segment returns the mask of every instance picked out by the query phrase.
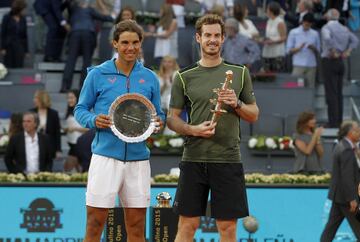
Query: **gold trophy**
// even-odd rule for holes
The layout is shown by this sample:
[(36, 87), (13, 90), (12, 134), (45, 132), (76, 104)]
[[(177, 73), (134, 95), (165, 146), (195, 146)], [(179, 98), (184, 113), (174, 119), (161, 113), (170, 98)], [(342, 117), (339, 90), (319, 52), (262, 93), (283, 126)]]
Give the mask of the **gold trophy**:
[[(223, 103), (218, 101), (217, 98), (213, 98), (215, 99), (210, 99), (210, 102), (215, 105), (215, 108), (212, 110), (210, 111), (213, 113), (211, 121), (211, 125), (212, 124), (215, 122), (217, 122), (221, 115), (227, 112), (226, 110), (222, 109), (222, 107)], [(233, 76), (233, 72), (230, 70), (229, 70), (225, 72), (226, 76), (224, 83), (222, 83), (222, 87), (213, 89), (213, 92), (219, 94), (220, 91), (229, 89), (229, 87), (232, 82)]]
[(172, 198), (171, 197), (169, 193), (167, 192), (162, 192), (160, 193), (156, 196), (157, 204), (155, 207), (160, 208), (170, 208), (171, 206), (170, 202)]

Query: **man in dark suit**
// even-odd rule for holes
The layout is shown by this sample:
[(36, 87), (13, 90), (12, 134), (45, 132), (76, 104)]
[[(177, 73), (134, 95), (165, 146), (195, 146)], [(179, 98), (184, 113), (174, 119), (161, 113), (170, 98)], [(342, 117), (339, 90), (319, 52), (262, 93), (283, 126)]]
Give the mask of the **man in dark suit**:
[(51, 149), (49, 141), (46, 135), (37, 132), (37, 127), (39, 123), (39, 119), (36, 113), (30, 112), (26, 112), (23, 116), (23, 127), (24, 131), (12, 137), (11, 138), (6, 151), (5, 157), (5, 161), (7, 168), (10, 173), (33, 173), (41, 171), (52, 171), (52, 164)]
[(62, 12), (67, 6), (69, 4), (69, 0), (36, 0), (33, 6), (36, 13), (42, 17), (44, 21), (48, 28), (46, 39), (45, 50), (44, 61), (53, 61), (57, 62), (61, 60), (61, 54), (66, 33), (70, 28), (67, 22), (64, 18)]
[(356, 154), (356, 145), (360, 139), (360, 129), (359, 124), (354, 121), (343, 122), (339, 130), (339, 142), (334, 149), (332, 177), (329, 190), (328, 198), (333, 201), (329, 216), (329, 219), (321, 236), (321, 242), (331, 242), (333, 239), (339, 226), (340, 226), (345, 217), (347, 219), (358, 241), (360, 241), (360, 222), (356, 218), (356, 213), (359, 203), (358, 191), (360, 188), (360, 162), (359, 158)]

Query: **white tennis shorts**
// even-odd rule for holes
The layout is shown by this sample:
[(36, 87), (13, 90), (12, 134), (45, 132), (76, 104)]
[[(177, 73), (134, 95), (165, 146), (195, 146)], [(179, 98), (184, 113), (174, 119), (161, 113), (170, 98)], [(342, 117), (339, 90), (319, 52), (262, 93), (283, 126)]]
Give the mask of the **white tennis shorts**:
[(88, 174), (88, 178), (86, 196), (86, 205), (93, 207), (104, 208), (111, 208), (115, 207), (116, 196), (119, 196), (122, 207), (131, 208), (144, 208), (150, 206), (150, 198), (151, 174), (149, 160), (125, 162), (104, 156), (93, 154), (91, 160)]

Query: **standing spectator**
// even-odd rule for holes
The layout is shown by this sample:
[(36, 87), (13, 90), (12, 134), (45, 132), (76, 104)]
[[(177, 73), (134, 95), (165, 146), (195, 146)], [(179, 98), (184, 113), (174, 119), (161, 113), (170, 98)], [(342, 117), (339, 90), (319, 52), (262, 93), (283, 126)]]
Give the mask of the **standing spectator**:
[(22, 123), (24, 131), (14, 135), (10, 139), (6, 152), (4, 160), (8, 170), (11, 173), (33, 173), (41, 171), (52, 171), (52, 164), (51, 149), (49, 141), (47, 136), (41, 133), (37, 133), (37, 127), (39, 124), (39, 119), (37, 114), (32, 112), (27, 112), (23, 114), (23, 119)]
[(78, 173), (82, 170), (79, 162), (77, 158), (79, 156), (76, 152), (76, 146), (78, 138), (84, 133), (89, 129), (87, 129), (82, 127), (76, 120), (74, 116), (74, 109), (78, 101), (79, 93), (77, 90), (70, 90), (67, 94), (67, 103), (68, 103), (66, 115), (66, 126), (64, 130), (67, 136), (67, 141), (70, 148), (68, 154), (67, 158), (64, 165), (64, 171), (71, 171), (74, 167)]
[(20, 68), (24, 67), (24, 60), (25, 56), (28, 51), (27, 35), (27, 31), (26, 18), (25, 19), (24, 14), (26, 7), (26, 2), (23, 0), (14, 0), (11, 6), (11, 11), (3, 17), (1, 27), (1, 52), (4, 56), (4, 63), (6, 67), (11, 68)]
[(284, 68), (285, 46), (286, 36), (287, 38), (287, 32), (285, 23), (283, 19), (280, 15), (280, 9), (281, 11), (280, 5), (276, 2), (271, 2), (267, 7), (267, 15), (269, 19), (267, 20), (266, 27), (265, 39), (263, 42), (264, 45), (262, 55), (264, 59), (264, 69), (267, 71), (282, 71)]
[(306, 173), (310, 174), (323, 172), (321, 161), (324, 151), (321, 141), (321, 135), (323, 131), (322, 127), (316, 129), (316, 120), (314, 112), (302, 112), (299, 116), (296, 126), (296, 133), (294, 136), (295, 149), (295, 153), (296, 159), (294, 165), (294, 173)]
[(305, 15), (305, 14), (313, 12), (313, 1), (311, 0), (301, 0), (298, 2), (297, 9), (298, 13), (294, 16), (290, 11), (286, 12), (285, 17), (285, 21), (291, 24), (292, 27), (298, 27), (302, 22)]
[(61, 62), (61, 57), (64, 40), (66, 35), (66, 31), (70, 31), (70, 27), (64, 17), (62, 13), (69, 3), (70, 0), (35, 0), (34, 5), (35, 12), (42, 17), (48, 29), (46, 40), (44, 57), (44, 61), (49, 62), (55, 61), (56, 62)]
[(343, 115), (343, 96), (342, 92), (343, 86), (343, 79), (345, 71), (344, 60), (350, 56), (352, 50), (357, 47), (359, 41), (357, 37), (338, 21), (340, 16), (339, 11), (335, 9), (329, 9), (326, 14), (328, 22), (321, 30), (322, 47), (322, 51), (321, 55), (322, 59), (322, 65), (323, 77), (325, 89), (325, 93), (328, 110), (328, 115), (329, 127), (339, 127), (342, 121)]
[(239, 31), (239, 25), (238, 21), (234, 18), (228, 18), (225, 22), (225, 27), (226, 37), (224, 42), (222, 51), (223, 51), (223, 59), (234, 64), (246, 65), (250, 70), (250, 68), (254, 62), (260, 59), (260, 49), (257, 43), (252, 40), (246, 36), (242, 35)]
[(157, 60), (158, 64), (163, 56), (169, 55), (175, 58), (178, 58), (178, 28), (177, 24), (176, 17), (170, 4), (163, 4), (160, 10), (160, 18), (157, 24), (157, 28), (156, 32), (151, 35), (156, 38), (155, 43), (154, 56)]
[(29, 110), (38, 114), (39, 118), (39, 124), (37, 125), (39, 133), (44, 133), (48, 135), (51, 146), (52, 153), (52, 157), (58, 156), (57, 157), (61, 156), (61, 143), (60, 124), (58, 112), (55, 110), (50, 108), (51, 106), (51, 102), (49, 94), (44, 90), (37, 90), (34, 95), (34, 102), (35, 108)]
[(357, 220), (355, 215), (359, 204), (358, 191), (360, 188), (360, 165), (359, 158), (356, 154), (357, 144), (360, 140), (360, 128), (358, 123), (354, 121), (347, 121), (342, 123), (339, 132), (339, 142), (334, 149), (333, 158), (333, 164), (332, 173), (328, 197), (332, 202), (332, 206), (330, 212), (328, 221), (321, 236), (321, 242), (332, 242), (336, 233), (344, 218), (346, 218), (350, 225), (358, 241), (360, 241), (360, 221)]
[(314, 21), (314, 17), (312, 13), (307, 13), (303, 18), (302, 25), (290, 31), (289, 36), (287, 42), (287, 53), (292, 54), (292, 60), (293, 68), (292, 75), (298, 76), (304, 79), (307, 87), (315, 88), (315, 82), (317, 62), (317, 56), (320, 51), (320, 38), (318, 32), (310, 28)]
[(161, 61), (159, 68), (158, 76), (160, 84), (161, 102), (161, 107), (162, 109), (166, 114), (169, 107), (169, 102), (170, 100), (172, 83), (175, 72), (179, 70), (179, 68), (178, 63), (177, 63), (175, 58), (171, 56), (164, 56)]
[(96, 46), (96, 41), (95, 20), (98, 20), (112, 22), (113, 18), (110, 16), (103, 15), (97, 12), (94, 8), (90, 7), (86, 0), (78, 0), (77, 2), (71, 3), (70, 8), (70, 22), (71, 30), (69, 36), (69, 46), (68, 55), (65, 67), (64, 72), (62, 83), (62, 87), (60, 92), (67, 92), (71, 88), (74, 70), (78, 56), (82, 55), (83, 59), (83, 64), (81, 74), (80, 85), (80, 89), (86, 76), (86, 68), (91, 66), (91, 63), (94, 50)]
[(185, 17), (185, 11), (184, 7), (185, 3), (185, 0), (167, 0), (165, 1), (167, 4), (171, 4), (172, 7), (177, 20), (178, 28), (184, 28), (185, 26), (185, 20), (184, 15)]
[(10, 138), (15, 135), (19, 133), (23, 132), (23, 124), (22, 126), (23, 117), (22, 113), (13, 113), (10, 118), (9, 130), (8, 135), (9, 133), (9, 138)]
[(257, 29), (251, 20), (247, 18), (248, 14), (248, 7), (247, 9), (246, 5), (240, 4), (235, 4), (234, 7), (234, 18), (236, 18), (239, 22), (239, 33), (251, 39), (256, 39), (259, 37), (259, 33)]

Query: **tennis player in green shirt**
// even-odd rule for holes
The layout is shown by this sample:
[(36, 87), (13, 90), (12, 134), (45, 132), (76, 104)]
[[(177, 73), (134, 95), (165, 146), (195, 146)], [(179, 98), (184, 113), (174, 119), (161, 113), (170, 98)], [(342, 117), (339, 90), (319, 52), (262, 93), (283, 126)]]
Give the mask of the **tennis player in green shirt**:
[[(185, 135), (184, 151), (180, 165), (180, 176), (174, 203), (174, 211), (180, 215), (176, 242), (192, 242), (194, 234), (200, 223), (200, 215), (204, 217), (210, 190), (211, 217), (215, 218), (221, 242), (236, 242), (236, 235), (237, 219), (248, 216), (248, 208), (244, 175), (240, 152), (240, 119), (250, 122), (254, 122), (258, 119), (259, 110), (257, 106), (248, 69), (244, 66), (228, 63), (221, 58), (221, 50), (225, 33), (223, 20), (218, 15), (205, 15), (196, 22), (196, 40), (201, 46), (201, 60), (190, 66), (177, 72), (173, 83), (167, 123), (169, 128), (180, 134)], [(214, 98), (218, 100), (226, 111), (216, 123), (211, 123), (213, 105), (209, 100)], [(227, 70), (233, 71), (232, 83), (229, 90), (221, 91), (217, 94), (213, 92), (213, 88), (219, 88)], [(188, 111), (188, 122), (184, 122), (179, 116), (184, 108)]]

